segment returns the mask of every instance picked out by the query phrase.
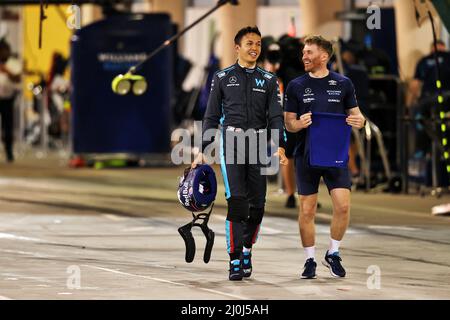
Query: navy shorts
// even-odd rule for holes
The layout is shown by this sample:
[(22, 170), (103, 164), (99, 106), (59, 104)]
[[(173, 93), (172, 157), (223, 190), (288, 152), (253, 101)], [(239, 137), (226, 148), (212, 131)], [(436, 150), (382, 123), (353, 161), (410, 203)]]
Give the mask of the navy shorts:
[(297, 144), (298, 134), (299, 133), (293, 133), (286, 131), (285, 130), (287, 140), (285, 144), (285, 154), (288, 159), (293, 159), (294, 157), (295, 149)]
[(323, 168), (311, 167), (307, 162), (306, 164), (303, 156), (295, 156), (296, 173), (298, 192), (301, 195), (310, 195), (318, 193), (320, 179), (322, 176), (329, 192), (333, 189), (338, 188), (346, 188), (351, 190), (351, 180), (349, 168)]

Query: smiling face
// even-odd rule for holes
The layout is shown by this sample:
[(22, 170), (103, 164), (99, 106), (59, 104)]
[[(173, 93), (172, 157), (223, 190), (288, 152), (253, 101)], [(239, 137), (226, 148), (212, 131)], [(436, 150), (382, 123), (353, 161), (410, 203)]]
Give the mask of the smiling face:
[(239, 45), (235, 45), (235, 48), (238, 55), (238, 59), (240, 64), (247, 67), (251, 67), (255, 65), (258, 58), (261, 52), (261, 38), (258, 34), (254, 33), (249, 33), (244, 35), (241, 40)]
[(305, 70), (307, 72), (314, 72), (322, 68), (326, 67), (329, 57), (328, 53), (324, 50), (315, 44), (310, 44), (306, 43), (304, 47), (303, 52), (302, 60), (304, 64)]

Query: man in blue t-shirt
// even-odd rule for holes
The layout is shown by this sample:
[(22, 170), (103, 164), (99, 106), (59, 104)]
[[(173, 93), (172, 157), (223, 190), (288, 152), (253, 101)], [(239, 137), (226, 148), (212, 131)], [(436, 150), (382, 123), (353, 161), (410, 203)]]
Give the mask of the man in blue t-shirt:
[(300, 234), (306, 257), (302, 278), (310, 279), (316, 277), (315, 246), (315, 230), (314, 219), (317, 207), (319, 182), (322, 176), (331, 196), (333, 205), (333, 216), (331, 225), (330, 249), (326, 252), (323, 264), (329, 268), (332, 275), (336, 277), (344, 277), (346, 273), (341, 264), (341, 259), (339, 255), (339, 246), (347, 228), (349, 221), (350, 196), (351, 182), (348, 167), (343, 168), (331, 167), (311, 167), (308, 162), (309, 149), (308, 144), (308, 128), (314, 119), (313, 112), (331, 113), (348, 115), (345, 120), (348, 125), (359, 129), (364, 126), (365, 120), (359, 109), (356, 99), (352, 82), (346, 77), (327, 69), (327, 64), (333, 52), (332, 43), (321, 36), (310, 36), (305, 39), (305, 45), (302, 58), (305, 68), (306, 74), (291, 81), (286, 90), (285, 117), (285, 125), (287, 130), (291, 132), (299, 132), (298, 142), (295, 154), (297, 181), (300, 204), (299, 219)]
[[(410, 90), (407, 103), (411, 105), (419, 98), (425, 98), (437, 94), (436, 81), (436, 62), (434, 54), (435, 48), (433, 42), (431, 45), (431, 53), (419, 60), (416, 66), (414, 77), (410, 84)], [(450, 53), (446, 48), (445, 44), (442, 40), (438, 40), (436, 44), (436, 53), (440, 69), (440, 74), (443, 91), (450, 91)]]
[[(436, 44), (436, 51), (433, 43), (430, 45), (431, 53), (419, 60), (416, 66), (414, 77), (409, 84), (409, 89), (406, 96), (406, 107), (411, 108), (410, 115), (416, 120), (427, 119), (431, 119), (431, 113), (435, 107), (435, 102), (437, 98), (433, 96), (438, 95), (438, 90), (436, 86), (437, 77), (436, 68), (436, 59), (434, 55), (436, 53), (440, 72), (441, 89), (443, 92), (450, 91), (450, 52), (446, 49), (446, 45), (442, 40), (438, 40)], [(415, 124), (415, 152), (417, 157), (421, 158), (425, 158), (424, 153), (431, 153), (431, 140), (422, 121), (417, 121)]]

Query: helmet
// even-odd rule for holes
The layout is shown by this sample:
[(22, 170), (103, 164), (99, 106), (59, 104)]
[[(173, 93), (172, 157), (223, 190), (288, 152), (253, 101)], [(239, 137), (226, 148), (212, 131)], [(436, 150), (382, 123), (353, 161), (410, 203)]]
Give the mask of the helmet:
[(185, 168), (184, 175), (180, 180), (177, 194), (179, 200), (183, 207), (192, 212), (197, 212), (206, 210), (212, 203), (215, 199), (217, 191), (217, 183), (214, 170), (207, 164), (199, 165), (195, 168)]

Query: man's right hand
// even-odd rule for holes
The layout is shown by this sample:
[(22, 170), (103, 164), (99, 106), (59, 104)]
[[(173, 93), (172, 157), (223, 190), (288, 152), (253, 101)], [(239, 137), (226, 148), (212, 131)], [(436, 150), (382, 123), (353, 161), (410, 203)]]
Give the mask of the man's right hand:
[(308, 127), (312, 124), (312, 115), (311, 111), (300, 116), (299, 120), (298, 120), (300, 123), (301, 129), (304, 129)]
[(205, 163), (204, 162), (204, 154), (202, 152), (198, 153), (198, 154), (194, 160), (191, 165), (191, 168), (196, 168), (197, 165)]

